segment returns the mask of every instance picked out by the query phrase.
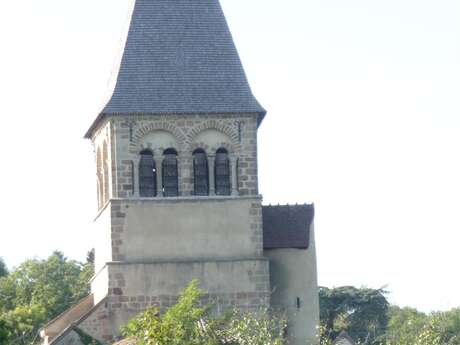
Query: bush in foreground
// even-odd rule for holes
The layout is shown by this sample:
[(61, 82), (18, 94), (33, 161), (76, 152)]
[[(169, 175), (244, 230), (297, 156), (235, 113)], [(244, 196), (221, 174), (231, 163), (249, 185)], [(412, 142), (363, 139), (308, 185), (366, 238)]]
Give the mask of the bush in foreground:
[(197, 281), (192, 281), (182, 292), (177, 303), (161, 315), (159, 308), (152, 308), (142, 313), (130, 322), (122, 331), (124, 336), (135, 338), (137, 345), (219, 345), (223, 344), (234, 345), (280, 345), (284, 344), (283, 336), (286, 325), (285, 318), (272, 316), (267, 310), (256, 313), (242, 312), (235, 310), (231, 313), (221, 316), (213, 315), (211, 305), (201, 306), (200, 299), (206, 292), (199, 289)]

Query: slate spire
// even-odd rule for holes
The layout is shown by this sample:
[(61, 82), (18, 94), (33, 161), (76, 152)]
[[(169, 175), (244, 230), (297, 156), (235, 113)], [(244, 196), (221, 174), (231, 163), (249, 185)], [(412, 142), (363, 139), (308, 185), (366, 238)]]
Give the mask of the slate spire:
[(265, 115), (265, 111), (252, 94), (223, 12), (218, 0), (136, 0), (124, 52), (121, 63), (115, 88), (112, 97), (87, 134), (89, 135), (102, 117), (126, 114), (171, 114), (256, 113), (260, 114), (260, 119)]

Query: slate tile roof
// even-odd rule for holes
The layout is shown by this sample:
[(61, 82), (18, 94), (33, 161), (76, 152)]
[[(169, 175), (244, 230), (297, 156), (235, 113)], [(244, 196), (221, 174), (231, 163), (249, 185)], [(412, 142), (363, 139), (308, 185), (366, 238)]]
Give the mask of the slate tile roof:
[(111, 99), (88, 132), (87, 137), (104, 116), (124, 114), (161, 114), (232, 113), (259, 113), (261, 120), (266, 112), (253, 96), (220, 4), (218, 0), (136, 0), (124, 53), (119, 70), (117, 82)]
[(355, 341), (351, 338), (347, 332), (343, 331), (342, 331), (336, 339), (334, 340), (333, 345), (356, 345)]
[(264, 249), (296, 248), (301, 249), (306, 249), (309, 247), (310, 227), (313, 221), (314, 215), (314, 204), (310, 205), (296, 205), (268, 206), (263, 206), (262, 210), (263, 220), (263, 235)]

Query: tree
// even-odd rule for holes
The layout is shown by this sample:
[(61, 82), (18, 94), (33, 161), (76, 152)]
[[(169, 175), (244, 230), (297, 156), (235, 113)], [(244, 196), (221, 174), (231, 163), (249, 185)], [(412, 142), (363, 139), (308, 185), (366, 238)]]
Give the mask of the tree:
[(199, 344), (216, 345), (219, 343), (208, 333), (202, 332), (198, 326), (200, 324), (208, 324), (208, 320), (209, 316), (207, 307), (199, 307), (199, 299), (205, 293), (198, 288), (198, 281), (193, 281), (181, 294), (177, 304), (173, 306), (162, 316), (158, 308), (153, 308), (146, 311), (130, 322), (123, 330), (123, 335), (135, 337), (138, 341), (139, 345), (166, 345)]
[(389, 319), (385, 339), (390, 344), (411, 344), (418, 336), (422, 331), (430, 319), (427, 315), (412, 308), (400, 308), (396, 306), (391, 306), (388, 313)]
[(0, 278), (5, 276), (8, 275), (8, 271), (6, 265), (1, 257), (0, 258)]
[(126, 336), (135, 338), (138, 345), (219, 345), (223, 344), (234, 345), (282, 345), (286, 323), (284, 319), (274, 317), (265, 311), (255, 314), (236, 311), (228, 315), (220, 316), (212, 316), (212, 305), (200, 306), (200, 299), (205, 292), (198, 288), (198, 281), (192, 281), (181, 294), (177, 303), (161, 315), (159, 308), (154, 308), (147, 310), (131, 321), (121, 332)]
[(85, 266), (75, 261), (70, 261), (60, 252), (54, 252), (47, 260), (28, 260), (22, 264), (7, 277), (10, 282), (14, 282), (14, 295), (10, 296), (16, 306), (22, 306), (35, 305), (42, 306), (46, 311), (47, 316), (51, 318), (61, 313), (88, 293), (87, 283), (81, 281), (81, 273)]
[(5, 313), (0, 316), (0, 324), (3, 324), (7, 342), (4, 344), (30, 344), (32, 339), (36, 337), (38, 329), (37, 326), (42, 324), (47, 321), (45, 308), (35, 305), (29, 306), (18, 306), (13, 310)]
[(446, 312), (436, 313), (433, 315), (438, 318), (440, 334), (441, 336), (441, 340), (443, 344), (454, 345), (460, 345), (460, 308), (456, 308)]
[(319, 293), (320, 301), (320, 314), (321, 322), (325, 330), (327, 337), (332, 340), (336, 338), (343, 329), (354, 339), (367, 344), (377, 343), (384, 334), (388, 323), (388, 312), (389, 304), (385, 296), (385, 291), (381, 289), (357, 288), (349, 286), (330, 289), (325, 287), (320, 287)]
[(438, 344), (449, 345), (460, 345), (460, 309), (452, 309), (451, 311), (428, 314), (423, 313), (411, 308), (400, 308), (392, 305), (389, 313), (390, 317), (386, 337), (386, 345), (408, 345), (419, 344), (434, 345)]
[(91, 250), (87, 252), (87, 257), (86, 262), (89, 264), (94, 265), (95, 261), (95, 250), (93, 247)]
[(1, 319), (0, 320), (0, 345), (8, 345), (7, 340), (8, 342), (9, 336), (10, 334), (9, 329), (5, 321)]
[(0, 339), (4, 338), (8, 339), (6, 343), (23, 344), (30, 343), (40, 327), (49, 320), (55, 317), (77, 302), (89, 293), (89, 280), (93, 273), (94, 267), (88, 263), (84, 264), (68, 259), (60, 252), (56, 251), (45, 260), (32, 259), (26, 261), (7, 275), (0, 279)]

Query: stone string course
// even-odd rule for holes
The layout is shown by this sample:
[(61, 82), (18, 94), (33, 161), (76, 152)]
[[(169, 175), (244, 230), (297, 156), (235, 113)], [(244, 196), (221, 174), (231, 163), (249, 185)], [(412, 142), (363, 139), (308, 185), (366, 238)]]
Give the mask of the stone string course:
[[(235, 308), (245, 311), (256, 311), (265, 306), (268, 306), (269, 296), (268, 292), (240, 292), (228, 294), (204, 294), (199, 302), (202, 306), (211, 304), (219, 312)], [(177, 303), (179, 297), (176, 295), (170, 295), (148, 296), (143, 295), (137, 296), (129, 296), (123, 295), (122, 289), (115, 288), (111, 290), (112, 295), (109, 299), (109, 309), (113, 311), (120, 309), (132, 313), (137, 313), (152, 307), (157, 307), (164, 311), (165, 309), (170, 307)]]

